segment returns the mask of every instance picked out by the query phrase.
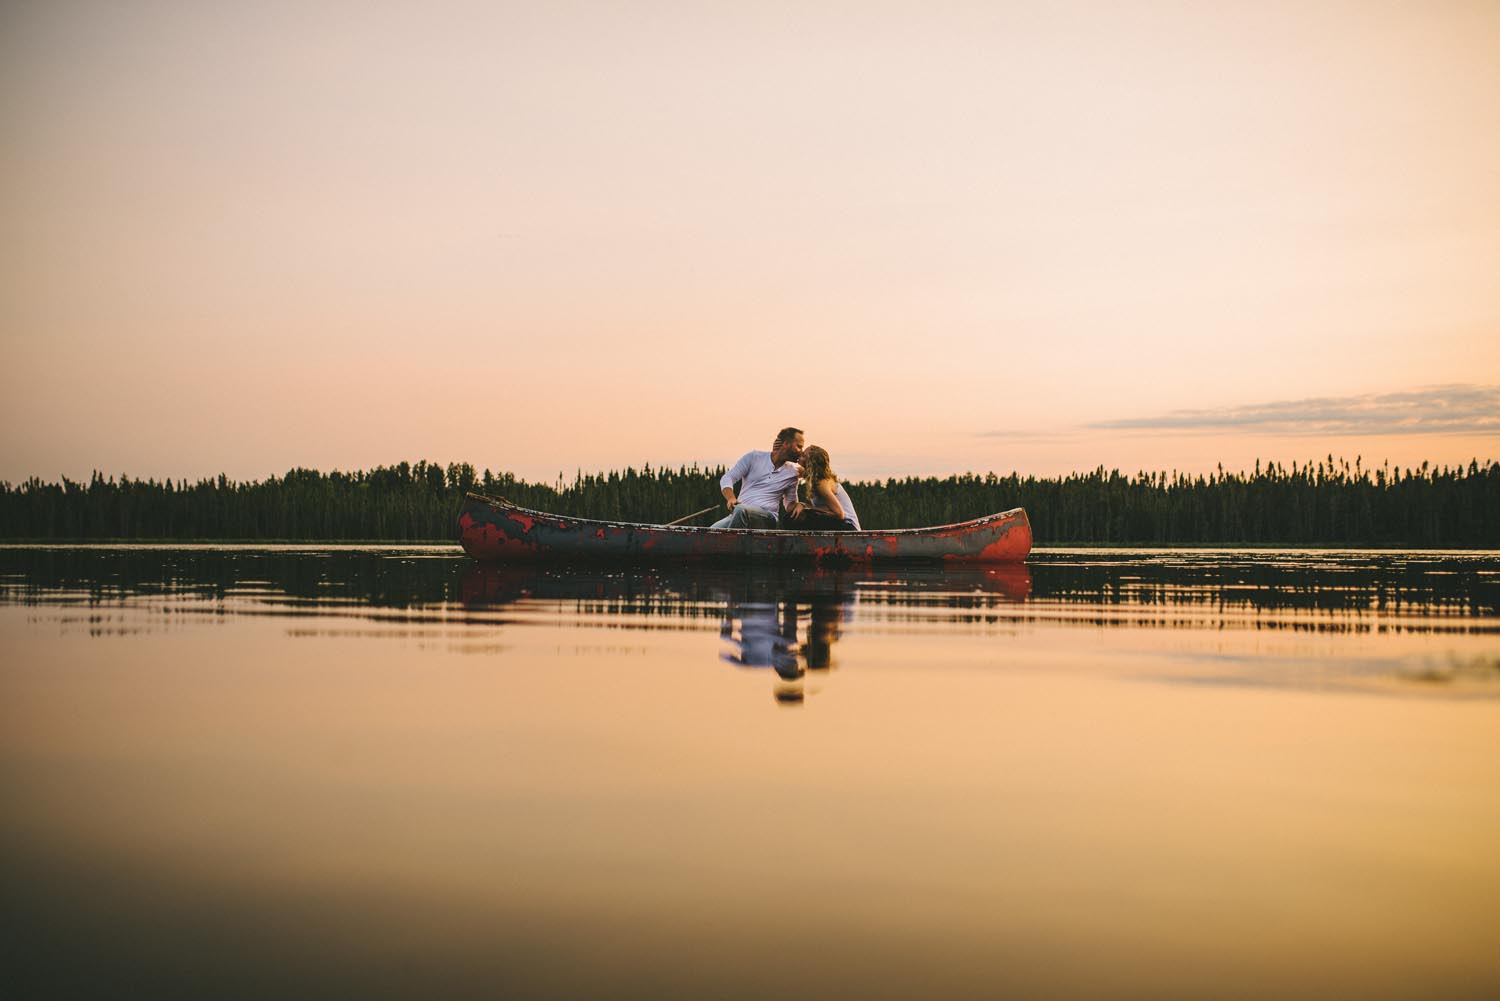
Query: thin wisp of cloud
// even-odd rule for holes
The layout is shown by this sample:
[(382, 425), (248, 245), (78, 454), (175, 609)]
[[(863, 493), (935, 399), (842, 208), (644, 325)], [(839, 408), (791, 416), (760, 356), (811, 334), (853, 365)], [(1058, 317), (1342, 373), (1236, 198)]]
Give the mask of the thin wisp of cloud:
[(1228, 430), (1286, 435), (1349, 435), (1500, 434), (1500, 385), (1451, 384), (1390, 393), (1301, 399), (1221, 408), (1175, 410), (1162, 415), (1101, 421), (1083, 425), (1090, 430), (1149, 431), (1176, 433), (1215, 432)]

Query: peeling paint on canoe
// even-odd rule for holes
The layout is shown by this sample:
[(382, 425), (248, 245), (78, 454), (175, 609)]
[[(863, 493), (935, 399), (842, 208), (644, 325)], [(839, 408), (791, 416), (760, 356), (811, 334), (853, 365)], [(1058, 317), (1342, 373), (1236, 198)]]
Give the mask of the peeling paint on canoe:
[(536, 542), (514, 534), (504, 529), (503, 524), (476, 518), (466, 510), (460, 518), (461, 542), (466, 552), (472, 553), (477, 550), (491, 553), (490, 559), (525, 558), (535, 558), (540, 552)]
[(960, 524), (921, 529), (875, 532), (810, 532), (641, 525), (566, 518), (516, 507), (508, 502), (470, 494), (459, 516), (460, 543), (476, 559), (498, 561), (550, 559), (629, 559), (649, 556), (652, 560), (764, 560), (862, 562), (889, 560), (951, 560), (980, 563), (1020, 563), (1028, 556), (1033, 539), (1024, 510), (1016, 509)]

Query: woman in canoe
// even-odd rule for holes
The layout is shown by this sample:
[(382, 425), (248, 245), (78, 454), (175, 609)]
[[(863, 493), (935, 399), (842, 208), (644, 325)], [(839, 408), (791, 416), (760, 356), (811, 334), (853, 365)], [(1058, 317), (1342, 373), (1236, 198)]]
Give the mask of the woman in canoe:
[(808, 484), (809, 503), (805, 505), (799, 503), (792, 513), (794, 529), (804, 531), (860, 531), (859, 519), (847, 492), (830, 467), (829, 453), (820, 446), (808, 446), (803, 452), (800, 462), (803, 478)]

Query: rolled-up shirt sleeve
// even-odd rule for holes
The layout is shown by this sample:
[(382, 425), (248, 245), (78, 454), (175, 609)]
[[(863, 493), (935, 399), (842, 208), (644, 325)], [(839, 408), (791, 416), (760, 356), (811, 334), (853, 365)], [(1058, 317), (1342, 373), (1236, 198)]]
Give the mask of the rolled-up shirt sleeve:
[(726, 472), (720, 481), (721, 488), (733, 488), (736, 483), (743, 480), (749, 473), (754, 452), (750, 452), (741, 457), (730, 470)]

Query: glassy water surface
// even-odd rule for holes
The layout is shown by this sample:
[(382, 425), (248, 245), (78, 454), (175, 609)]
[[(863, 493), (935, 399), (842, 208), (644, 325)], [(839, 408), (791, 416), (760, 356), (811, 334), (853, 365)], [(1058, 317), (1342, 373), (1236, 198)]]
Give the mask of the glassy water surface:
[(1500, 860), (1500, 553), (1039, 550), (1026, 567), (994, 569), (485, 568), (446, 547), (204, 547), (0, 548), (0, 833), (10, 978), (32, 996), (355, 994), (370, 996), (711, 996), (1486, 997), (1500, 990)]

